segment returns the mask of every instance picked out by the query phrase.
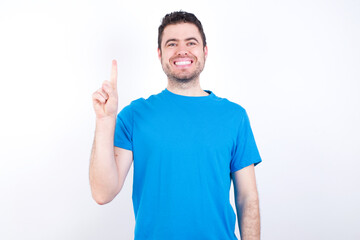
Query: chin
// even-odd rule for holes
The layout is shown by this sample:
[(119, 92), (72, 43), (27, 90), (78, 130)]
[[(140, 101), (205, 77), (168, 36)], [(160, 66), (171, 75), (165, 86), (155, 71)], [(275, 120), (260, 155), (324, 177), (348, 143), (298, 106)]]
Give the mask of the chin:
[(175, 82), (184, 83), (188, 83), (194, 80), (194, 78), (173, 78), (173, 80), (177, 81)]
[(171, 76), (167, 76), (171, 79), (177, 82), (186, 83), (193, 81), (199, 76), (197, 75), (189, 75), (191, 76), (187, 75), (169, 75)]

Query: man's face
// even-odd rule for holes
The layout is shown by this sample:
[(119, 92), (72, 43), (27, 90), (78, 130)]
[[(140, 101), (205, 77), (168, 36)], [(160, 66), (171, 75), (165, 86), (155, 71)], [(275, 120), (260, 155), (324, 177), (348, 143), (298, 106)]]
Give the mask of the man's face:
[(200, 33), (196, 25), (189, 23), (180, 23), (176, 24), (172, 24), (165, 27), (162, 38), (161, 49), (158, 49), (158, 55), (164, 71), (168, 78), (180, 82), (189, 82), (199, 77), (199, 76), (203, 69), (207, 55), (207, 47), (204, 48)]

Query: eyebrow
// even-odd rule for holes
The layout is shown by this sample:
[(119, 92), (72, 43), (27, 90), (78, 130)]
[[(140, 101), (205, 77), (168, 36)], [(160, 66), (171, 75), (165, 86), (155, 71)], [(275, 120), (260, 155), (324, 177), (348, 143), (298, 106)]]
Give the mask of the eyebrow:
[[(166, 46), (169, 42), (175, 41), (173, 42), (178, 42), (179, 40), (180, 39), (170, 38), (172, 39), (168, 39), (165, 43)], [(198, 44), (199, 42), (195, 37), (191, 37), (184, 40), (187, 41), (193, 40), (197, 42)]]
[(172, 39), (168, 39), (165, 43), (166, 46), (168, 43), (169, 42), (175, 41), (176, 42), (180, 40), (173, 38)]
[(199, 42), (195, 37), (191, 37), (184, 40), (187, 41), (193, 40), (197, 42), (198, 44)]

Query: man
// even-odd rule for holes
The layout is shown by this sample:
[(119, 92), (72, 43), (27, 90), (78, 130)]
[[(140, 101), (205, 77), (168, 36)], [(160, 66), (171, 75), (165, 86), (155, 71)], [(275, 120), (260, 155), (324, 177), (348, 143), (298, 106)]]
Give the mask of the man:
[(260, 226), (259, 207), (254, 168), (261, 161), (246, 112), (241, 106), (226, 99), (218, 97), (212, 91), (200, 89), (199, 77), (204, 67), (208, 52), (205, 35), (200, 21), (192, 14), (181, 11), (167, 14), (159, 27), (158, 46), (158, 56), (164, 71), (168, 78), (168, 85), (163, 91), (146, 99), (139, 98), (121, 110), (117, 117), (117, 65), (113, 60), (110, 81), (105, 81), (100, 89), (93, 94), (93, 102), (96, 115), (96, 129), (90, 164), (90, 182), (93, 197), (98, 204), (109, 203), (120, 191), (133, 160), (134, 161), (133, 202), (136, 223), (135, 228), (135, 240), (149, 239), (160, 240), (164, 239), (199, 240), (224, 240), (237, 239), (234, 233), (236, 217), (229, 200), (229, 191), (232, 178), (234, 185), (236, 206), (240, 233), (243, 240), (260, 239)]

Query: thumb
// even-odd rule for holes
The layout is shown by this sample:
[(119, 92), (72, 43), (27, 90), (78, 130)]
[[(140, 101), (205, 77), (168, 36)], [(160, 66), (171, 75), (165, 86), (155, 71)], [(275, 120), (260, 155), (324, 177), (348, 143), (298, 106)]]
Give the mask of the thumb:
[(117, 109), (118, 105), (118, 98), (117, 91), (111, 87), (111, 85), (105, 83), (104, 81), (103, 88), (104, 91), (108, 96), (107, 100), (105, 104), (106, 111), (114, 112), (116, 114)]
[(102, 84), (102, 89), (108, 94), (109, 98), (117, 97), (117, 93), (115, 89), (114, 89), (109, 81), (104, 81), (103, 86)]

